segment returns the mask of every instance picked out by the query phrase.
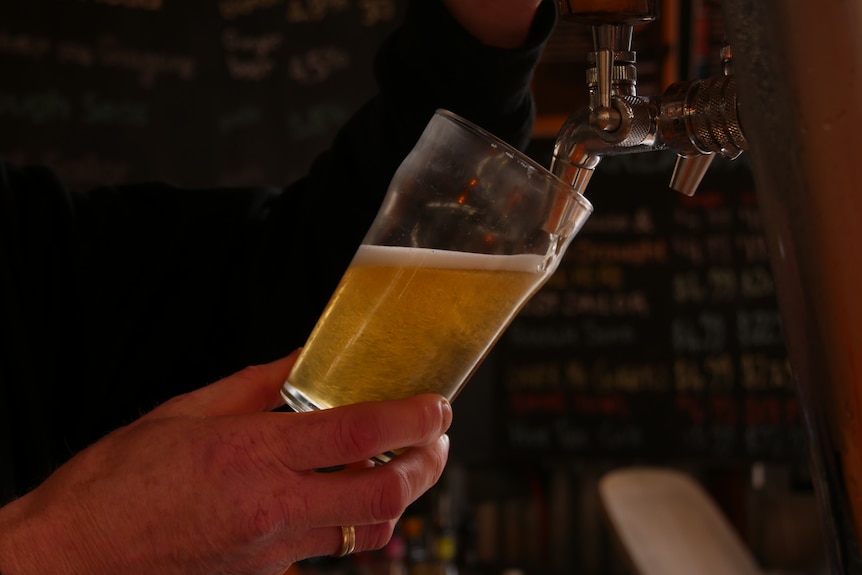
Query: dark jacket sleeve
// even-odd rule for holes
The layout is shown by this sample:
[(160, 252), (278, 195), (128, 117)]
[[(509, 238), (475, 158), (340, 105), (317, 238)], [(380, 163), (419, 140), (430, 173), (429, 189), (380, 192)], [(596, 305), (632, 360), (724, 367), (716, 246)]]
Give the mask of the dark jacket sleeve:
[(556, 21), (553, 1), (544, 2), (527, 45), (515, 51), (483, 47), (457, 25), (437, 0), (419, 0), (410, 4), (402, 27), (386, 41), (378, 55), (375, 72), (380, 93), (351, 118), (303, 179), (283, 189), (240, 188), (205, 190), (178, 189), (163, 183), (124, 185), (71, 194), (46, 168), (14, 168), (0, 163), (0, 463), (0, 503), (32, 487), (77, 450), (171, 396), (193, 389), (245, 366), (276, 359), (301, 346), (370, 223), (395, 169), (412, 147), (436, 108), (445, 107), (470, 119), (520, 148), (527, 144), (535, 112), (528, 85), (543, 44)]

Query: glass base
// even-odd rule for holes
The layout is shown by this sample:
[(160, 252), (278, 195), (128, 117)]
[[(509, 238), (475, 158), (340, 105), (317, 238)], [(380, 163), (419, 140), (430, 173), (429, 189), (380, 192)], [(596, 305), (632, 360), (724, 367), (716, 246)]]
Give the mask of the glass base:
[[(296, 412), (307, 412), (325, 409), (315, 404), (303, 393), (294, 387), (286, 380), (282, 386), (280, 393), (287, 405)], [(377, 465), (382, 465), (392, 460), (401, 450), (390, 451), (371, 457), (371, 460)]]

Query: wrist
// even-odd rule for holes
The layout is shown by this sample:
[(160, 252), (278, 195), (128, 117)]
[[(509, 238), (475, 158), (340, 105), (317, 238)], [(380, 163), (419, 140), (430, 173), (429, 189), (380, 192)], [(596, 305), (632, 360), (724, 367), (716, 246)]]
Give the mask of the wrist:
[(36, 511), (31, 503), (29, 494), (0, 507), (0, 575), (24, 575), (50, 573), (56, 575), (79, 572), (75, 567), (75, 562), (69, 554), (69, 536), (74, 524), (52, 514), (46, 510)]
[(39, 554), (36, 550), (39, 544), (40, 535), (36, 534), (29, 523), (28, 517), (26, 496), (11, 502), (0, 508), (0, 573), (11, 575), (27, 575), (31, 573), (37, 573), (48, 565), (41, 565), (37, 563)]
[(29, 542), (21, 534), (25, 528), (22, 513), (24, 502), (20, 499), (15, 499), (0, 508), (0, 575), (25, 574), (36, 571), (35, 566), (28, 566), (25, 558), (28, 553)]

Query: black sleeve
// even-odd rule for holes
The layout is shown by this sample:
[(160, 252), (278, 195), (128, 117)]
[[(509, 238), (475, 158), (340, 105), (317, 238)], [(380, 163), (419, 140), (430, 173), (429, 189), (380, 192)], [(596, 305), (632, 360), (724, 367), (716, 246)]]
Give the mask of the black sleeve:
[(179, 190), (163, 184), (139, 184), (70, 194), (48, 168), (10, 166), (0, 163), (0, 438), (0, 502), (35, 485), (70, 455), (112, 429), (137, 417), (168, 397), (212, 381), (234, 365), (228, 352), (239, 305), (236, 285), (253, 230), (263, 216), (265, 203), (278, 194), (276, 190), (256, 189)]
[(284, 189), (244, 189), (186, 190), (155, 182), (118, 186), (71, 194), (47, 168), (13, 168), (0, 162), (0, 480), (0, 503), (34, 486), (75, 451), (169, 397), (200, 386), (250, 364), (273, 360), (301, 346), (371, 221), (395, 169), (413, 145), (436, 108), (443, 107), (467, 117), (518, 147), (527, 144), (535, 112), (529, 88), (531, 74), (557, 16), (552, 0), (544, 2), (527, 46), (514, 51), (483, 47), (460, 28), (437, 0), (412, 1), (401, 29), (389, 38), (379, 53), (375, 71), (380, 90), (339, 132), (330, 149), (318, 158), (306, 177)]

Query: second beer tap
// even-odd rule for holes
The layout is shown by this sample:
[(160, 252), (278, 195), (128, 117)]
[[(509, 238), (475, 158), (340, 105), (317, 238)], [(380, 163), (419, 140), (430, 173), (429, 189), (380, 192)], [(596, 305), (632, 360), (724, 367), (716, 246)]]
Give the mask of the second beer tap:
[(721, 52), (725, 75), (713, 78), (684, 81), (670, 85), (661, 96), (642, 96), (637, 93), (636, 53), (630, 49), (634, 24), (651, 21), (655, 16), (654, 3), (636, 0), (619, 11), (609, 11), (605, 3), (600, 11), (590, 9), (583, 1), (576, 10), (568, 0), (558, 0), (558, 7), (562, 18), (568, 17), (592, 25), (594, 51), (588, 55), (587, 85), (589, 90), (589, 104), (572, 114), (563, 125), (555, 141), (551, 171), (583, 194), (594, 171), (604, 156), (672, 149), (678, 156), (676, 166), (670, 180), (670, 187), (687, 195), (693, 195), (715, 155), (730, 159), (736, 158), (747, 146), (738, 112), (735, 80), (732, 73), (732, 54), (728, 45)]

